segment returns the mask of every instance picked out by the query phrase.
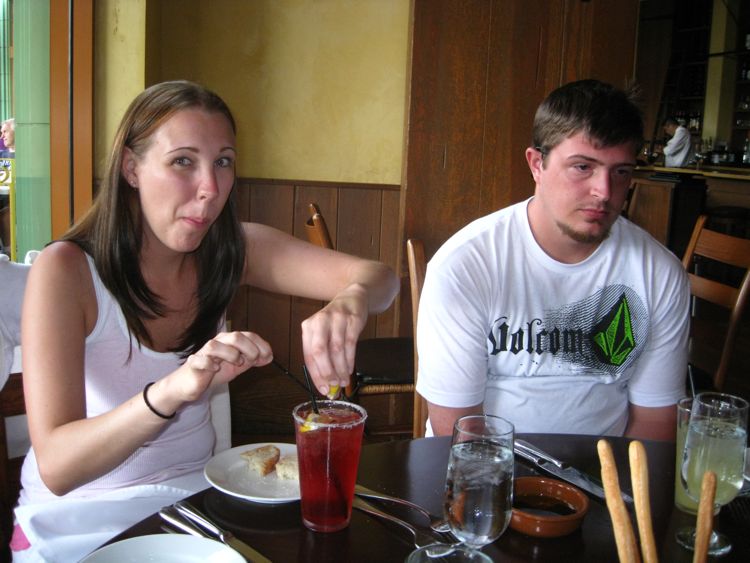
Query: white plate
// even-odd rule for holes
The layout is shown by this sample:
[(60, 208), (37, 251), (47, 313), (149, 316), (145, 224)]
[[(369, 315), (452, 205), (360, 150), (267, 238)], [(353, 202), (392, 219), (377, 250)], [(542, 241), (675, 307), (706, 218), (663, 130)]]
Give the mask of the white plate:
[[(235, 447), (220, 453), (211, 459), (205, 466), (204, 473), (210, 484), (219, 490), (233, 496), (260, 503), (276, 504), (299, 500), (300, 494), (298, 481), (279, 479), (274, 471), (265, 476), (261, 476), (250, 468), (244, 458), (239, 455), (250, 449), (267, 445), (269, 443), (260, 443)], [(272, 443), (280, 449), (281, 456), (288, 455), (296, 455), (296, 445), (283, 443)]]
[(210, 539), (178, 534), (157, 534), (126, 539), (101, 548), (84, 558), (80, 563), (140, 563), (146, 561), (150, 563), (203, 563), (209, 561), (213, 563), (245, 563), (245, 559), (237, 552), (222, 543)]

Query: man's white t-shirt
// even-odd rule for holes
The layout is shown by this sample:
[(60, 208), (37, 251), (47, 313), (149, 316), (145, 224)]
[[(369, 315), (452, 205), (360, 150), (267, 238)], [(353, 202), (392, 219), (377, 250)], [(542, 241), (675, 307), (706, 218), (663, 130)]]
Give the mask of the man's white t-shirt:
[(462, 229), (442, 246), (429, 263), (419, 306), (417, 342), (419, 357), (417, 391), (431, 403), (448, 407), (467, 407), (484, 403), (484, 411), (511, 420), (519, 432), (567, 433), (621, 435), (627, 425), (628, 403), (649, 407), (669, 406), (684, 396), (689, 324), (689, 285), (680, 261), (643, 230), (623, 218), (617, 219), (608, 238), (583, 263), (563, 264), (549, 257), (535, 241), (527, 219), (528, 200), (483, 217)]

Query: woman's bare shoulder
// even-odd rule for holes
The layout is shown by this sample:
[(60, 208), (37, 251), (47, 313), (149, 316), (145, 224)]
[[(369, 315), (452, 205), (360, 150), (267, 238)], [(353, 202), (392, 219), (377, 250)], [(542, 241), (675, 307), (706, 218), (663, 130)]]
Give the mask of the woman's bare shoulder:
[(57, 283), (77, 285), (79, 289), (91, 284), (91, 278), (85, 252), (75, 243), (68, 241), (58, 241), (46, 246), (34, 261), (31, 273), (32, 277), (50, 279)]
[(66, 265), (70, 268), (72, 266), (82, 266), (86, 264), (86, 255), (80, 246), (73, 242), (69, 241), (56, 241), (46, 246), (36, 258), (34, 264), (40, 263), (54, 266), (59, 264)]
[(67, 241), (59, 241), (46, 246), (34, 261), (30, 272), (28, 288), (35, 297), (32, 301), (41, 307), (48, 307), (53, 304), (69, 318), (73, 318), (78, 312), (84, 314), (86, 328), (90, 330), (96, 318), (97, 312), (96, 291), (85, 253), (77, 244)]

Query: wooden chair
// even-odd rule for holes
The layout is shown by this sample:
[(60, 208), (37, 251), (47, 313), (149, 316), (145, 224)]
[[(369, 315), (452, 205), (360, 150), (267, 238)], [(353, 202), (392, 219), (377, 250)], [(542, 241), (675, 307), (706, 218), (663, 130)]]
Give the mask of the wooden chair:
[[(418, 369), (418, 350), (416, 346), (416, 338), (419, 302), (426, 272), (426, 262), (423, 242), (419, 239), (407, 239), (407, 256), (410, 284), (410, 289), (414, 344), (414, 383), (416, 388)], [(426, 402), (422, 396), (414, 389), (413, 418), (413, 438), (419, 438), (424, 437), (428, 411)]]
[[(382, 429), (368, 428), (368, 435), (408, 436), (412, 434), (412, 427), (395, 426), (395, 395), (414, 392), (414, 341), (412, 337), (381, 337), (379, 338), (363, 338), (357, 343), (355, 368), (350, 385), (345, 390), (347, 397), (354, 398), (358, 396), (391, 395), (388, 424)], [(310, 218), (306, 221), (306, 232), (309, 242), (325, 248), (334, 248), (326, 223), (316, 203), (309, 203)]]
[(305, 229), (309, 242), (318, 246), (325, 248), (333, 249), (334, 246), (324, 219), (316, 203), (310, 203), (308, 207), (310, 212), (310, 216), (306, 222)]
[[(691, 318), (690, 365), (694, 378), (698, 380), (699, 388), (711, 387), (720, 391), (724, 385), (737, 335), (750, 290), (750, 240), (721, 233), (706, 228), (707, 215), (701, 215), (696, 223), (683, 259), (683, 265), (688, 272), (693, 300)], [(738, 268), (741, 278), (737, 288), (721, 279), (711, 278), (711, 268), (719, 265), (728, 265)]]

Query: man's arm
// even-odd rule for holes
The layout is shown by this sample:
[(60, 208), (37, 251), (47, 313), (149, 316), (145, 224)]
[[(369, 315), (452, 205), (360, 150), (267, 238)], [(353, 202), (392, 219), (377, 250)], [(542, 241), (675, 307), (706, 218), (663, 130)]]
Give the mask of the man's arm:
[(433, 432), (434, 436), (452, 435), (454, 425), (457, 419), (463, 416), (477, 414), (483, 414), (483, 406), (481, 403), (470, 407), (456, 408), (440, 406), (427, 401), (428, 407), (429, 419)]
[(627, 427), (625, 431), (625, 436), (636, 439), (640, 439), (670, 441), (674, 441), (676, 434), (676, 405), (664, 407), (643, 407), (629, 403), (629, 419)]

